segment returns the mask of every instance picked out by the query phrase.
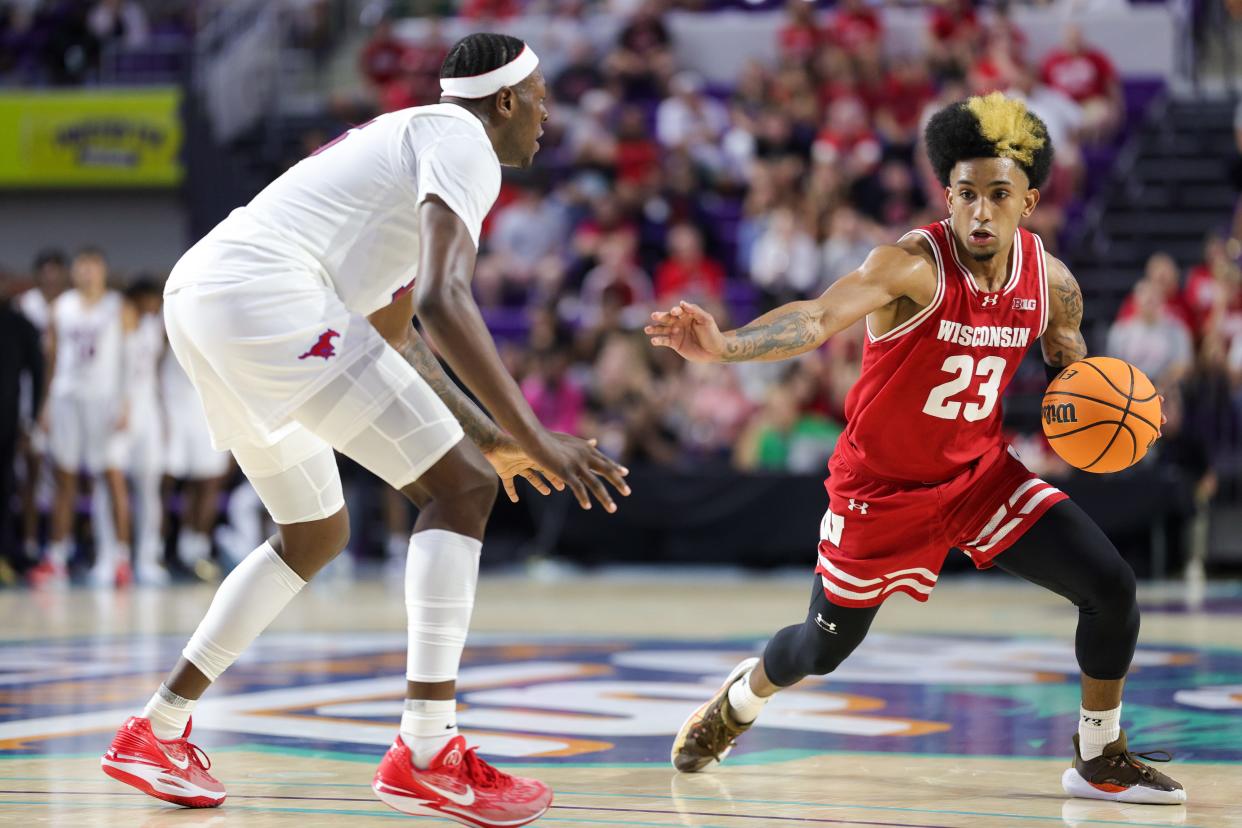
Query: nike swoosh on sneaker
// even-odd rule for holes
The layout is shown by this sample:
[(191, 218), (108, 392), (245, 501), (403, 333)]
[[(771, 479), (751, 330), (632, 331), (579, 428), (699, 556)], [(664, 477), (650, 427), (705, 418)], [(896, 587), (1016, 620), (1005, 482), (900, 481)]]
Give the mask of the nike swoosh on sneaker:
[(474, 790), (470, 786), (466, 786), (466, 790), (464, 794), (455, 793), (441, 788), (423, 780), (419, 780), (422, 785), (427, 788), (460, 806), (467, 807), (474, 804), (476, 798)]
[(189, 765), (188, 757), (179, 759), (168, 753), (168, 751), (161, 746), (161, 751), (164, 755), (173, 765), (179, 769), (184, 770), (188, 769)]

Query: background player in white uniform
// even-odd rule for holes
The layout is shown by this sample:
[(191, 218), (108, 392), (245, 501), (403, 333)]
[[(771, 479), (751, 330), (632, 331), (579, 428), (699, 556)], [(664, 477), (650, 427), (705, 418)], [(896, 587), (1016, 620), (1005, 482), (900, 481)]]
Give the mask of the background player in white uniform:
[(173, 353), (167, 350), (161, 365), (161, 393), (167, 430), (165, 468), (166, 476), (183, 482), (181, 493), (182, 507), (176, 549), (181, 563), (201, 577), (214, 577), (217, 570), (210, 562), (211, 532), (217, 517), (217, 503), (224, 477), (229, 470), (229, 453), (214, 449), (202, 403), (189, 378)]
[[(165, 313), (171, 345), (202, 398), (216, 446), (230, 448), (279, 527), (279, 533), (248, 556), (225, 580), (177, 665), (141, 713), (124, 724), (102, 761), (105, 772), (153, 796), (188, 805), (218, 805), (226, 795), (187, 740), (193, 702), (347, 541), (349, 529), (333, 447), (407, 494), (421, 508), (409, 546), (406, 582), (409, 640), (406, 707), (399, 735), (379, 768), (373, 787), (382, 800), (402, 812), (439, 815), (477, 826), (525, 824), (546, 812), (552, 795), (544, 784), (503, 774), (484, 763), (456, 732), (455, 681), (472, 608), (483, 532), (495, 498), (497, 470), (510, 486), (518, 473), (548, 492), (536, 469), (572, 490), (584, 509), (593, 494), (610, 512), (616, 508), (600, 476), (625, 494), (624, 472), (585, 440), (544, 430), (505, 369), (470, 291), (480, 227), (500, 188), (500, 164), (526, 166), (539, 147), (546, 90), (534, 53), (519, 40), (501, 35), (472, 35), (452, 47), (442, 70), (443, 104), (388, 113), (356, 128), (296, 165), (218, 226), (181, 259), (166, 285)], [(494, 416), (504, 433), (449, 382), (411, 324), (414, 309), (454, 369)]]
[(126, 287), (123, 316), (125, 329), (124, 352), (125, 385), (128, 405), (128, 423), (126, 447), (126, 464), (134, 496), (134, 578), (137, 583), (156, 586), (168, 583), (169, 575), (162, 562), (163, 545), (161, 531), (163, 512), (161, 494), (166, 438), (159, 388), (159, 367), (166, 343), (161, 311), (162, 301), (160, 288), (150, 278), (141, 278)]
[[(39, 521), (39, 504), (41, 500), (50, 501), (53, 489), (51, 477), (44, 459), (47, 449), (47, 434), (37, 416), (35, 421), (24, 425), (22, 432), (26, 437), (19, 448), (23, 463), (20, 494), (22, 506), (22, 537), (25, 560), (29, 565), (39, 561), (41, 555), (38, 541)], [(48, 333), (52, 304), (67, 287), (69, 279), (66, 256), (60, 251), (55, 249), (42, 250), (36, 257), (32, 273), (35, 285), (17, 297), (16, 306), (41, 334), (45, 357), (52, 351)], [(23, 411), (33, 410), (28, 404), (35, 396), (30, 388), (22, 387)], [(47, 400), (46, 383), (40, 396)]]
[[(79, 473), (84, 470), (94, 476), (94, 486), (106, 485), (112, 515), (100, 515), (102, 497), (95, 497), (96, 562), (91, 579), (102, 582), (125, 576), (129, 554), (129, 501), (122, 469), (127, 413), (124, 393), (122, 307), (121, 295), (107, 288), (107, 263), (102, 253), (94, 248), (78, 252), (72, 264), (73, 288), (58, 297), (52, 308), (50, 326), (52, 346), (50, 395), (47, 406), (50, 454), (55, 467), (56, 489), (47, 554), (35, 580), (64, 580)], [(115, 532), (97, 531), (110, 524)]]

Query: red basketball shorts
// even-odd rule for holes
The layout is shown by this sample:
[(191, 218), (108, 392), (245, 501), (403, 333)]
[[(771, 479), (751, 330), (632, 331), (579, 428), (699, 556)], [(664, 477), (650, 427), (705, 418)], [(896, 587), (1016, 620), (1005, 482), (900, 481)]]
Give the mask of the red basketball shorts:
[(968, 470), (946, 482), (932, 485), (901, 483), (878, 479), (851, 465), (839, 450), (829, 463), (830, 475), (826, 482), (830, 505), (821, 523), (817, 571), (829, 602), (846, 607), (876, 606), (896, 592), (904, 592), (920, 601), (927, 601), (950, 548), (961, 548), (980, 570), (992, 566), (992, 560), (1022, 536), (1052, 506), (1068, 496), (1029, 471), (1009, 446), (999, 446), (985, 455)]

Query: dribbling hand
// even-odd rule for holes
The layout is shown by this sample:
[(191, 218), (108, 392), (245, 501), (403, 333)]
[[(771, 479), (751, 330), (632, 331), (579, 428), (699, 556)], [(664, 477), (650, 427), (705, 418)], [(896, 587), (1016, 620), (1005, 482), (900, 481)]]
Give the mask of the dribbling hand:
[(651, 314), (652, 323), (643, 328), (653, 346), (670, 348), (689, 361), (706, 363), (719, 361), (725, 346), (725, 339), (712, 315), (699, 306), (688, 302), (682, 301), (667, 312), (655, 312)]

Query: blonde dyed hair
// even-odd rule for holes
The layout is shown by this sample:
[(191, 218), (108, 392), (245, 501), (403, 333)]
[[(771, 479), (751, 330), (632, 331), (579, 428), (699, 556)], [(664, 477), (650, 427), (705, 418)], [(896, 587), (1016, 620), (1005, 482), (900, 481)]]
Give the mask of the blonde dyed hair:
[(1048, 141), (1046, 129), (1040, 120), (1032, 115), (1021, 100), (1007, 97), (998, 91), (987, 95), (971, 97), (964, 104), (977, 119), (982, 137), (994, 145), (997, 156), (1011, 159), (1023, 167), (1028, 167), (1033, 164), (1037, 153), (1045, 147)]

